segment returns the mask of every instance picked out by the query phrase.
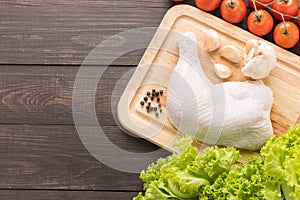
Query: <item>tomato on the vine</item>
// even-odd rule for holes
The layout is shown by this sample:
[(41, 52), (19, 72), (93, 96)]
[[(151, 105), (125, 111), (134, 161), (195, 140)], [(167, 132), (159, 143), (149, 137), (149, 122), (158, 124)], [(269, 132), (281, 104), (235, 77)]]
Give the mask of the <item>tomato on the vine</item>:
[(207, 11), (212, 11), (216, 9), (220, 4), (221, 0), (195, 0), (195, 2), (196, 6), (202, 10)]
[[(274, 0), (255, 0), (256, 2), (265, 3), (263, 4), (268, 4), (272, 2)], [(257, 9), (264, 9), (265, 7), (265, 6), (258, 4), (260, 3), (255, 3)], [(254, 4), (252, 0), (248, 0), (248, 3), (251, 8), (254, 8)]]
[(224, 0), (221, 4), (220, 10), (222, 18), (227, 21), (231, 23), (238, 23), (242, 21), (245, 18), (246, 14), (246, 6), (243, 0)]
[(248, 28), (250, 31), (252, 33), (259, 36), (263, 36), (271, 32), (272, 28), (273, 28), (274, 22), (272, 16), (265, 10), (258, 10), (250, 13), (247, 20), (247, 24)]
[[(298, 0), (277, 0), (272, 4), (272, 8), (277, 11), (283, 14), (289, 15), (292, 16), (297, 16), (298, 10)], [(281, 15), (275, 12), (273, 12), (273, 15), (276, 19), (281, 20), (283, 20), (282, 19)], [(290, 20), (292, 18), (284, 16), (285, 21), (286, 20)]]
[(274, 35), (273, 35), (275, 43), (280, 46), (284, 48), (291, 48), (295, 46), (298, 43), (299, 39), (299, 30), (297, 26), (293, 22), (287, 21), (286, 22), (282, 22), (277, 25), (274, 30)]
[(298, 22), (299, 27), (300, 25), (300, 10), (299, 8), (298, 15), (298, 21), (297, 19)]

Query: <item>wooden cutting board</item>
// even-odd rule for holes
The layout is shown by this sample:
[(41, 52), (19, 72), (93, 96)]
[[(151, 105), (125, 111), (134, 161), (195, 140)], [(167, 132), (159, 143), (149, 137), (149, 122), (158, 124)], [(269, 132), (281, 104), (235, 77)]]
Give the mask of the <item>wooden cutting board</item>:
[[(165, 107), (168, 80), (178, 60), (178, 52), (177, 39), (178, 33), (183, 33), (189, 31), (195, 32), (199, 46), (199, 56), (205, 72), (212, 82), (216, 83), (224, 81), (243, 81), (248, 79), (242, 75), (241, 70), (242, 64), (233, 64), (220, 57), (219, 49), (210, 54), (203, 49), (205, 32), (210, 28), (218, 32), (221, 40), (221, 47), (230, 44), (236, 46), (240, 51), (242, 56), (245, 49), (245, 44), (248, 39), (256, 39), (263, 40), (248, 32), (225, 21), (191, 6), (185, 5), (177, 5), (167, 12), (150, 44), (140, 62), (120, 99), (118, 109), (118, 117), (120, 122), (123, 127), (139, 136), (144, 138), (168, 150), (174, 151), (172, 142), (179, 133), (169, 122)], [(271, 118), (275, 135), (279, 136), (287, 131), (290, 126), (300, 122), (300, 57), (285, 50), (273, 44), (268, 42), (275, 49), (277, 57), (277, 64), (270, 76), (263, 80), (265, 84), (271, 88), (274, 94), (274, 104), (271, 113)], [(146, 96), (147, 91), (151, 91), (152, 89), (161, 90), (165, 90), (160, 101), (162, 105), (162, 111), (157, 117), (154, 112), (147, 113), (145, 106), (141, 106), (139, 102)], [(233, 74), (229, 79), (221, 80), (214, 74), (213, 67), (213, 62), (223, 63), (231, 67)], [(252, 155), (251, 151), (242, 151), (246, 158), (248, 153)], [(151, 105), (157, 105), (156, 99)]]

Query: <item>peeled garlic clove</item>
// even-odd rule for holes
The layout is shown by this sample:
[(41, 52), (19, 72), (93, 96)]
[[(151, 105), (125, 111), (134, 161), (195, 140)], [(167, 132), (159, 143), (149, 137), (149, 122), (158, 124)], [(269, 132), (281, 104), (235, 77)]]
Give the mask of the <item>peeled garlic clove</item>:
[(245, 48), (247, 55), (250, 51), (250, 50), (254, 48), (255, 53), (257, 49), (257, 48), (259, 45), (259, 44), (258, 40), (254, 39), (251, 39), (247, 40), (246, 44), (246, 48)]
[(231, 45), (228, 45), (224, 47), (220, 50), (220, 55), (225, 58), (234, 63), (240, 63), (242, 60), (242, 58), (239, 51), (236, 47)]
[(218, 77), (223, 79), (228, 78), (232, 75), (232, 71), (231, 70), (228, 66), (221, 64), (215, 63), (214, 66), (214, 70), (216, 74)]
[(213, 51), (217, 49), (218, 47), (219, 49), (220, 43), (219, 34), (215, 31), (211, 29), (210, 29), (208, 30), (207, 30), (205, 38), (205, 48), (209, 51)]

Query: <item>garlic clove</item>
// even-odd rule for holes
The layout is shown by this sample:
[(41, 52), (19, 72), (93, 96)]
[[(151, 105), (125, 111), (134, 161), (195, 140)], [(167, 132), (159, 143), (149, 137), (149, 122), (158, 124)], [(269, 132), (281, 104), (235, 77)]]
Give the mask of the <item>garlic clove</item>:
[(254, 48), (255, 52), (256, 52), (259, 45), (259, 44), (258, 40), (254, 39), (250, 39), (248, 40), (247, 40), (246, 44), (246, 48), (245, 48), (247, 55), (250, 51), (250, 50)]
[(271, 70), (273, 70), (275, 66), (277, 61), (276, 56), (276, 54), (274, 48), (270, 45), (263, 41), (259, 41), (259, 45), (258, 47), (259, 51), (258, 49), (260, 55), (264, 55), (267, 60), (268, 64), (269, 65)]
[(264, 78), (268, 76), (270, 72), (267, 61), (264, 56), (258, 56), (253, 58), (247, 63), (247, 65), (246, 66), (242, 68), (242, 73), (248, 77), (250, 77), (253, 79), (260, 79)]
[(254, 56), (255, 58), (255, 51), (253, 47), (249, 52), (249, 53), (244, 55), (244, 59), (243, 62), (244, 60), (244, 65), (250, 61)]
[(220, 41), (219, 34), (215, 31), (211, 29), (210, 29), (208, 30), (207, 30), (205, 38), (205, 45), (204, 45), (208, 52), (213, 51), (220, 47)]
[(251, 48), (249, 52), (245, 57), (244, 62), (244, 67), (242, 68), (242, 72), (245, 76), (250, 77), (253, 79), (260, 79), (265, 78), (269, 75), (276, 65), (276, 56), (274, 48), (270, 45), (263, 41), (258, 41), (258, 45)]
[(243, 60), (242, 59), (241, 55), (239, 51), (236, 47), (231, 45), (226, 45), (228, 46), (224, 46), (220, 51), (221, 58), (222, 57), (223, 57), (230, 61), (234, 63), (239, 63)]
[(232, 75), (232, 70), (227, 66), (222, 64), (216, 63), (214, 65), (214, 70), (216, 74), (218, 77), (223, 79), (228, 78)]

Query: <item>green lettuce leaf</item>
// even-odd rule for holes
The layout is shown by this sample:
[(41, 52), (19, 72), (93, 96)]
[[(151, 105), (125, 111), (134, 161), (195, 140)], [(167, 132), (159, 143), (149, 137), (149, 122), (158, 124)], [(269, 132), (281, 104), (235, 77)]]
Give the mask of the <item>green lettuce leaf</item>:
[(280, 187), (269, 180), (264, 176), (264, 171), (263, 158), (259, 157), (255, 157), (248, 160), (248, 164), (236, 164), (232, 170), (228, 173), (224, 173), (218, 177), (214, 184), (205, 187), (204, 193), (202, 194), (200, 199), (207, 199), (211, 200), (218, 199), (229, 199), (242, 200), (246, 199), (255, 200), (261, 200), (265, 199), (276, 200), (282, 199)]
[(156, 163), (150, 165), (146, 171), (142, 171), (140, 175), (141, 178), (144, 182), (145, 195), (139, 194), (135, 199), (149, 200), (154, 199), (198, 199), (200, 195), (203, 191), (205, 186), (212, 184), (221, 174), (229, 172), (231, 167), (236, 160), (240, 158), (239, 152), (233, 148), (226, 148), (210, 147), (205, 149), (199, 154), (196, 147), (192, 146), (192, 140), (189, 136), (184, 136), (175, 143), (179, 147), (179, 151), (168, 157), (158, 159)]
[(195, 160), (194, 164), (188, 169), (191, 171), (196, 175), (207, 179), (212, 183), (214, 182), (219, 175), (225, 172), (228, 172), (233, 164), (241, 157), (238, 151), (234, 148), (229, 147), (225, 148), (221, 148), (214, 146), (216, 147), (207, 148), (203, 150)]
[(300, 184), (300, 124), (297, 124), (289, 129), (287, 133), (277, 138), (274, 137), (267, 142), (265, 146), (261, 149), (261, 153), (265, 159), (265, 175), (279, 182), (283, 191), (284, 195), (287, 200), (292, 199), (300, 199), (300, 194), (299, 190)]
[(144, 169), (140, 174), (140, 178), (144, 183), (144, 189), (146, 190), (151, 182), (159, 179), (161, 175), (161, 169), (167, 166), (173, 165), (183, 169), (194, 159), (197, 153), (197, 150), (191, 146), (192, 142), (193, 141), (191, 137), (187, 135), (183, 135), (182, 137), (178, 137), (174, 142), (174, 146), (179, 148), (178, 152), (166, 157), (167, 158), (160, 158), (155, 162), (157, 163), (153, 163), (147, 168), (146, 172)]
[(156, 163), (151, 164), (147, 169), (141, 172), (140, 176), (144, 183), (145, 194), (139, 193), (133, 200), (237, 200), (242, 200), (246, 199), (251, 200), (298, 200), (300, 196), (300, 124), (291, 127), (287, 133), (277, 138), (276, 137), (270, 138), (261, 150), (261, 157), (250, 158), (246, 164), (237, 164), (236, 162), (241, 156), (237, 149), (229, 147), (224, 148), (214, 147), (209, 147), (203, 150), (199, 153), (196, 147), (192, 146), (192, 138), (185, 136), (179, 138), (176, 142), (179, 151), (167, 157), (158, 159)]
[(188, 170), (182, 170), (176, 167), (170, 166), (171, 167), (164, 168), (162, 172), (162, 176), (161, 178), (166, 184), (174, 194), (181, 198), (191, 198), (198, 197), (202, 187), (206, 185), (210, 184), (209, 181), (203, 178), (197, 177), (192, 174), (189, 173)]

